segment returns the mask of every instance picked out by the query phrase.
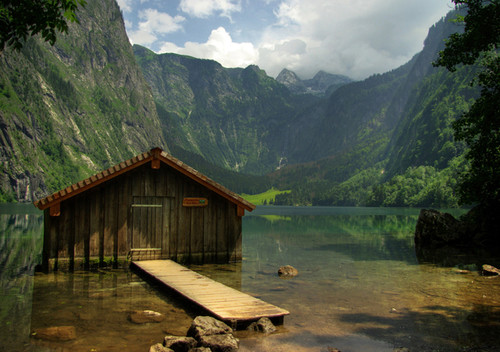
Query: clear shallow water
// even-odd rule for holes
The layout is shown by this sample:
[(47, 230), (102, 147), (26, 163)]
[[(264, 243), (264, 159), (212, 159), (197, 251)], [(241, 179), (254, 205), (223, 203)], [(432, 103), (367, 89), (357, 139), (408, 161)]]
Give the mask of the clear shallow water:
[[(481, 276), (478, 269), (484, 263), (500, 266), (500, 257), (472, 257), (457, 253), (442, 259), (442, 253), (424, 258), (414, 252), (413, 233), (418, 213), (416, 209), (260, 207), (243, 219), (243, 262), (239, 264), (195, 266), (191, 268), (224, 283), (291, 311), (277, 333), (267, 336), (238, 332), (241, 342), (240, 351), (327, 351), (329, 346), (345, 351), (391, 351), (396, 347), (406, 347), (413, 351), (497, 351), (500, 344), (500, 278)], [(0, 341), (6, 341), (0, 347), (1, 351), (123, 351), (147, 351), (150, 345), (161, 341), (165, 333), (183, 334), (198, 311), (168, 294), (161, 292), (132, 272), (107, 270), (95, 273), (32, 274), (34, 265), (40, 260), (42, 223), (40, 213), (25, 214), (19, 208), (17, 214), (0, 207), (0, 271), (0, 285), (4, 293), (0, 309)], [(62, 343), (46, 342), (30, 337), (30, 332), (37, 328), (55, 325), (73, 325), (77, 332), (77, 340)], [(166, 320), (158, 324), (136, 325), (127, 320), (130, 311), (150, 309), (166, 314)], [(277, 275), (278, 268), (288, 263), (299, 269), (299, 276), (289, 280), (281, 280)]]

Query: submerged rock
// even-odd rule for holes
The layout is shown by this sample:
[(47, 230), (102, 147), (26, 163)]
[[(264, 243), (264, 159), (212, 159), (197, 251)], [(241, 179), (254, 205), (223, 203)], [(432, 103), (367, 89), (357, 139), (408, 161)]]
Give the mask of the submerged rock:
[(76, 339), (76, 330), (74, 326), (54, 326), (51, 327), (35, 329), (32, 336), (38, 339), (53, 341), (68, 341)]
[(129, 316), (129, 320), (134, 323), (138, 324), (153, 323), (158, 323), (164, 320), (165, 318), (166, 317), (162, 314), (151, 310), (146, 310), (142, 311), (136, 311), (132, 312)]
[(187, 352), (191, 350), (192, 348), (196, 347), (198, 343), (197, 342), (194, 338), (191, 337), (177, 336), (168, 335), (164, 337), (163, 347), (164, 346), (176, 352)]
[(482, 266), (483, 272), (489, 273), (489, 275), (500, 275), (500, 270), (497, 268), (493, 266), (486, 264), (485, 264)]
[(290, 265), (286, 265), (281, 267), (280, 267), (278, 271), (278, 275), (282, 278), (290, 278), (294, 277), (298, 275), (298, 270), (292, 266)]
[(251, 323), (246, 330), (255, 331), (266, 333), (272, 333), (276, 331), (276, 328), (269, 318), (264, 317), (262, 319), (261, 317), (258, 321)]

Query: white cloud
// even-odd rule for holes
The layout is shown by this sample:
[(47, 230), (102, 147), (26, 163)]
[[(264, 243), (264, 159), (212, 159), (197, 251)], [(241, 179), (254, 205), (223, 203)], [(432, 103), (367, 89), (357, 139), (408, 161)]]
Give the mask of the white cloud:
[(132, 0), (117, 0), (117, 2), (120, 8), (123, 12), (131, 12), (132, 10), (132, 6), (131, 4)]
[(155, 9), (147, 9), (140, 12), (138, 17), (142, 20), (139, 24), (139, 28), (143, 30), (148, 30), (153, 32), (162, 33), (162, 34), (175, 32), (181, 29), (183, 27), (179, 24), (185, 20), (185, 18), (181, 16), (177, 16), (173, 17), (166, 13), (159, 12)]
[[(450, 1), (422, 0), (417, 2), (413, 0), (353, 0), (349, 1), (339, 0), (283, 0), (275, 11), (276, 23), (272, 26), (266, 28), (258, 45), (260, 49), (259, 66), (265, 68), (268, 73), (274, 76), (284, 67), (291, 69), (303, 77), (308, 78), (320, 70), (335, 73), (347, 74), (354, 78), (359, 79), (378, 72), (385, 72), (404, 63), (420, 50), (429, 27), (447, 12)], [(300, 51), (291, 51), (291, 43), (303, 43)]]
[(221, 16), (231, 18), (231, 13), (241, 11), (241, 0), (181, 0), (179, 7), (182, 11), (188, 14), (193, 17), (205, 18), (210, 16), (216, 13), (220, 13)]
[(252, 43), (245, 42), (241, 43), (237, 43), (233, 41), (229, 33), (223, 27), (219, 27), (211, 32), (207, 42), (203, 43), (187, 42), (182, 48), (172, 43), (164, 43), (159, 51), (161, 53), (170, 52), (202, 58), (215, 60), (225, 67), (245, 67), (256, 62), (258, 58), (258, 52), (254, 47)]
[[(421, 49), (429, 27), (453, 8), (451, 0), (305, 0), (179, 0), (178, 10), (187, 17), (173, 16), (151, 8), (138, 12), (139, 22), (132, 26), (127, 20), (127, 29), (131, 42), (144, 45), (158, 52), (172, 52), (216, 60), (226, 67), (245, 67), (250, 64), (257, 64), (272, 76), (276, 76), (284, 67), (293, 70), (302, 78), (310, 78), (320, 70), (347, 75), (356, 79), (361, 79), (375, 73), (382, 73), (402, 65)], [(207, 28), (214, 28), (205, 42), (184, 41), (180, 43), (175, 33), (182, 31), (182, 37), (198, 37)], [(139, 3), (131, 0), (118, 0), (124, 12)], [(144, 2), (149, 7), (160, 4), (162, 0)], [(221, 20), (221, 16), (231, 18), (231, 23)], [(273, 23), (266, 27), (257, 27), (263, 23)], [(263, 16), (267, 17), (265, 22), (257, 21)], [(221, 22), (227, 23), (221, 28)], [(236, 41), (232, 38), (243, 38)], [(255, 20), (250, 16), (258, 16)]]
[(132, 43), (144, 45), (148, 45), (157, 41), (159, 35), (176, 32), (182, 29), (181, 23), (186, 19), (181, 16), (177, 16), (173, 17), (166, 13), (159, 12), (155, 9), (145, 9), (139, 13), (140, 22), (138, 24), (138, 28), (127, 32)]

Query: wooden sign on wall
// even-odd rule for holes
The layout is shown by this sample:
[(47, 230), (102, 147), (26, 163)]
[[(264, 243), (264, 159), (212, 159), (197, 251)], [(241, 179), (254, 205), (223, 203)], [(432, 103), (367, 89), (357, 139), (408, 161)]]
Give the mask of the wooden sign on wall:
[(206, 198), (192, 197), (188, 197), (190, 198), (184, 198), (183, 201), (183, 206), (186, 207), (204, 207), (208, 206), (208, 199)]

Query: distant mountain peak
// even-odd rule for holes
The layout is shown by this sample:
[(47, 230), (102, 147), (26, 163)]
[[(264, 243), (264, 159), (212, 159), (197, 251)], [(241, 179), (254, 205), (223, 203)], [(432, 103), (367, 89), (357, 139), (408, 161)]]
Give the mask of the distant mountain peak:
[(294, 85), (299, 84), (300, 81), (301, 83), (301, 80), (294, 72), (284, 68), (276, 78), (277, 81), (285, 85)]
[(297, 94), (303, 94), (326, 95), (330, 94), (337, 89), (346, 84), (354, 81), (346, 76), (328, 73), (322, 70), (318, 71), (312, 79), (302, 80), (298, 77), (296, 73), (285, 68), (280, 73), (276, 78), (278, 82), (283, 84), (291, 91)]

